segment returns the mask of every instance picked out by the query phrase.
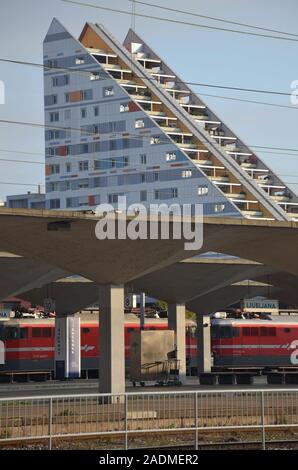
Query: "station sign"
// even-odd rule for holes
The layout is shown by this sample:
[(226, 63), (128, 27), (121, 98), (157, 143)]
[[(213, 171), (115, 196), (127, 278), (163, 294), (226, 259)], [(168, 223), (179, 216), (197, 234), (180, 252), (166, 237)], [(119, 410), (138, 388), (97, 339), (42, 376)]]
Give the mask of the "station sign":
[(244, 299), (242, 305), (244, 313), (245, 312), (267, 313), (278, 313), (279, 311), (279, 302), (278, 300), (266, 299)]
[(2, 303), (0, 303), (0, 320), (8, 320), (10, 319), (10, 315), (11, 309), (6, 305)]

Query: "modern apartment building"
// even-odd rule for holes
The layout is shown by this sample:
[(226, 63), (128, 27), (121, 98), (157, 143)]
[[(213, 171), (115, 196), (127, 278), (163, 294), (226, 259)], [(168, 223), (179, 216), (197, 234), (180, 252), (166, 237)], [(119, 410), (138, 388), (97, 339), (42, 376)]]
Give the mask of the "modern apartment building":
[(44, 57), (46, 168), (46, 207), (50, 209), (93, 210), (100, 203), (109, 203), (116, 206), (119, 196), (126, 195), (128, 204), (140, 202), (146, 205), (167, 203), (190, 204), (203, 203), (204, 214), (210, 216), (228, 216), (284, 220), (298, 220), (298, 197), (223, 123), (190, 88), (136, 33), (130, 30), (122, 46), (102, 25), (87, 23), (78, 41), (54, 18), (44, 42)]

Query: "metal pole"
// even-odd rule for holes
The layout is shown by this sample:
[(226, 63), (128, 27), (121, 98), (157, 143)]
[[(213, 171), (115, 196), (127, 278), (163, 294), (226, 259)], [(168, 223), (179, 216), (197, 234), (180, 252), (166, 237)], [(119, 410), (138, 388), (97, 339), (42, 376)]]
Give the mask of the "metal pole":
[(48, 434), (49, 438), (48, 443), (48, 449), (51, 450), (52, 450), (52, 398), (49, 398), (48, 416)]
[(265, 427), (265, 417), (264, 400), (264, 393), (262, 390), (261, 395), (261, 416), (262, 434), (262, 450), (266, 450), (266, 444)]
[(198, 450), (198, 395), (196, 391), (195, 394), (195, 450)]
[(128, 450), (128, 435), (127, 430), (128, 432), (127, 414), (127, 396), (125, 393), (124, 409), (125, 417), (124, 415), (125, 427), (125, 450)]
[(145, 326), (145, 294), (146, 293), (142, 292), (140, 294), (140, 329), (143, 330), (144, 330)]

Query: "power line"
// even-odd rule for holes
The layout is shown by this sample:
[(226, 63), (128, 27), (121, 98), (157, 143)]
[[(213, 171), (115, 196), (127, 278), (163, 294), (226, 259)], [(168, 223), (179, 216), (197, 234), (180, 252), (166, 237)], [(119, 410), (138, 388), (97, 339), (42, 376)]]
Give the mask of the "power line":
[[(43, 128), (47, 129), (60, 130), (69, 130), (78, 132), (82, 133), (82, 128), (65, 127), (49, 125), (41, 123), (34, 123), (30, 122), (20, 121), (5, 120), (1, 119), (0, 122), (1, 123), (12, 125), (22, 125), (30, 127)], [(298, 152), (298, 149), (287, 148), (255, 145), (238, 144), (241, 148), (254, 149), (252, 148), (260, 149), (277, 150), (281, 151), (281, 155), (285, 153), (282, 151), (291, 152)], [(123, 139), (150, 139), (155, 136), (149, 135), (147, 136), (143, 135), (127, 133), (124, 137), (122, 132), (117, 132), (112, 132), (112, 134), (122, 136)], [(99, 134), (95, 132), (88, 132), (84, 130), (83, 133), (88, 136), (94, 136)], [(160, 143), (171, 143), (171, 140), (165, 139), (163, 142), (161, 139)], [(202, 140), (202, 144), (211, 143), (207, 140)], [(53, 157), (56, 155), (45, 155), (48, 157)], [(173, 144), (177, 144), (177, 142), (173, 141)], [(203, 150), (205, 149), (198, 149), (198, 151)], [(54, 148), (59, 147), (58, 145)]]
[[(277, 95), (284, 96), (292, 96), (292, 93), (287, 93), (278, 91), (270, 90), (253, 89), (241, 87), (237, 87), (220, 85), (210, 84), (195, 82), (190, 82), (179, 80), (175, 80), (175, 83), (185, 84), (186, 85), (208, 87), (240, 91), (257, 93)], [(13, 59), (0, 58), (0, 62), (4, 62), (19, 65), (23, 65), (36, 67), (63, 72), (67, 72), (88, 75), (94, 74), (95, 70), (77, 69), (66, 67), (58, 67), (46, 65), (39, 63), (30, 62)], [(155, 78), (150, 78), (145, 75), (138, 75), (132, 74), (137, 78), (154, 82), (156, 82)], [(101, 71), (102, 75), (100, 76), (103, 80), (109, 78), (108, 74), (103, 70)], [(298, 109), (297, 107), (293, 107), (289, 106), (289, 108), (294, 109)], [(266, 104), (261, 102), (258, 104)], [(281, 105), (275, 105), (278, 106), (283, 106)], [(258, 102), (252, 101), (256, 103)]]
[[(282, 40), (287, 41), (298, 42), (298, 39), (287, 37), (278, 36), (256, 33), (225, 28), (217, 27), (215, 26), (205, 25), (167, 18), (163, 18), (155, 16), (135, 13), (135, 17), (136, 16), (152, 20), (155, 20), (167, 22), (174, 24), (179, 24), (196, 27), (204, 29), (214, 30), (239, 34), (259, 37), (266, 38)], [(131, 15), (131, 12), (123, 10), (115, 9), (92, 4), (71, 0), (59, 0), (65, 3), (77, 5), (86, 7), (99, 9), (107, 11), (115, 12), (127, 15)]]
[[(22, 125), (30, 127), (44, 128), (48, 129), (57, 130), (67, 130), (76, 131), (82, 133), (86, 136), (95, 136), (99, 133), (83, 130), (80, 128), (69, 127), (49, 125), (42, 123), (35, 123), (24, 121), (17, 121), (0, 119), (0, 123), (12, 125)], [(150, 139), (155, 136), (149, 135), (143, 135), (128, 133), (123, 134), (123, 132), (115, 131), (117, 132), (111, 132), (111, 134), (120, 135), (124, 139)], [(244, 144), (240, 147), (245, 148), (256, 148), (263, 149), (287, 151), (298, 152), (298, 149), (285, 148), (279, 147), (274, 147), (255, 145), (244, 145)], [(171, 143), (170, 138), (159, 142), (163, 143)], [(202, 145), (210, 143), (207, 139), (202, 141)], [(174, 145), (178, 142), (173, 141)], [(205, 149), (197, 149), (200, 151)], [(184, 144), (181, 142), (182, 146)], [(237, 139), (237, 137), (234, 138)]]
[(227, 97), (220, 95), (216, 95), (199, 92), (199, 96), (203, 96), (212, 97), (220, 99), (227, 100), (243, 102), (254, 104), (264, 105), (269, 106), (282, 108), (291, 109), (297, 109), (298, 111), (298, 106), (290, 106), (273, 103), (263, 102), (255, 100), (248, 100), (239, 98), (231, 97)]
[(229, 24), (232, 24), (240, 26), (248, 27), (253, 29), (266, 31), (281, 34), (298, 37), (298, 34), (286, 32), (278, 30), (266, 28), (264, 27), (260, 27), (253, 25), (225, 19), (221, 18), (204, 15), (193, 12), (166, 7), (157, 4), (153, 4), (141, 1), (135, 0), (127, 0), (130, 1), (135, 1), (136, 4), (140, 4), (167, 11), (171, 11), (177, 13), (181, 13), (187, 15), (208, 19)]

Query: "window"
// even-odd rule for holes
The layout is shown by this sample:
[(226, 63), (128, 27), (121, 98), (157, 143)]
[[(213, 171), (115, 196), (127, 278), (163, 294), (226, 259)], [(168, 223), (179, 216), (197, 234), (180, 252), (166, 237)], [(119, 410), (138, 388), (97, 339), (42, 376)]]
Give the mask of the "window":
[(59, 139), (60, 135), (60, 131), (58, 130), (50, 130), (49, 133), (49, 140)]
[(141, 192), (140, 190), (140, 201), (147, 201), (147, 192), (146, 190), (142, 190)]
[(244, 327), (242, 331), (243, 332), (243, 336), (250, 336), (250, 330), (252, 330), (248, 327)]
[(208, 186), (199, 186), (198, 189), (198, 195), (201, 196), (208, 194)]
[(32, 336), (33, 338), (42, 337), (42, 328), (37, 327), (33, 327), (32, 330)]
[(60, 207), (60, 199), (51, 199), (50, 202), (50, 209), (59, 209)]
[(154, 194), (155, 199), (168, 199), (177, 198), (178, 196), (178, 189), (176, 188), (166, 188), (162, 189), (156, 190), (155, 189)]
[(188, 178), (192, 176), (192, 170), (188, 169), (190, 170), (183, 170), (181, 175), (183, 179), (184, 178)]
[(174, 161), (176, 160), (176, 156), (175, 152), (167, 152), (166, 155), (166, 161)]
[(47, 338), (51, 338), (52, 337), (52, 333), (51, 328), (43, 328), (42, 331), (42, 336)]
[(62, 75), (58, 76), (52, 77), (52, 83), (53, 87), (64, 86), (69, 84), (69, 76), (67, 75)]
[(89, 186), (89, 181), (87, 180), (81, 180), (78, 185), (79, 189), (81, 189), (88, 188)]
[(58, 164), (54, 164), (52, 165), (51, 166), (51, 174), (56, 174), (60, 173), (60, 165)]
[(233, 333), (232, 328), (233, 327), (227, 326), (224, 326), (220, 327), (220, 338), (232, 338)]
[(135, 122), (135, 128), (141, 128), (145, 127), (145, 123), (143, 119), (137, 119)]
[(100, 77), (99, 72), (92, 72), (90, 75), (90, 80), (92, 81), (99, 80)]
[(103, 90), (103, 96), (106, 97), (113, 96), (114, 94), (114, 89), (111, 85), (111, 87), (105, 87)]
[(147, 159), (146, 154), (141, 154), (140, 157), (141, 164), (145, 164), (147, 163)]
[(71, 208), (72, 206), (72, 198), (66, 198), (66, 206), (67, 208)]
[(214, 209), (215, 212), (223, 212), (225, 208), (225, 204), (215, 204)]
[(23, 339), (27, 339), (28, 337), (28, 328), (21, 328), (20, 331), (20, 338)]
[(142, 173), (140, 174), (141, 182), (142, 183), (146, 182), (145, 181), (145, 177), (146, 179), (145, 174), (146, 173)]
[(69, 173), (71, 172), (71, 165), (72, 167), (71, 163), (67, 162), (66, 165), (66, 172)]
[(120, 112), (128, 112), (129, 110), (129, 104), (127, 103), (123, 104), (120, 104)]
[(65, 120), (70, 120), (71, 118), (71, 110), (67, 109), (69, 110), (65, 110), (64, 114)]
[(234, 327), (232, 328), (233, 332), (233, 337), (239, 337), (240, 335), (240, 328)]
[(81, 108), (81, 118), (83, 119), (87, 117), (87, 109), (85, 108)]
[(286, 333), (290, 333), (291, 331), (291, 329), (289, 328), (284, 328), (284, 332)]
[(80, 56), (81, 57), (76, 57), (75, 62), (76, 65), (80, 65), (85, 63), (85, 61), (84, 57)]
[(94, 115), (95, 117), (99, 116), (99, 108), (100, 107), (96, 106), (94, 108)]
[(79, 164), (79, 171), (88, 171), (89, 167), (89, 165), (88, 161), (80, 161)]
[(90, 333), (90, 328), (84, 327), (83, 329), (82, 327), (82, 332), (85, 334)]
[(59, 112), (51, 112), (50, 115), (50, 122), (55, 122), (59, 121)]
[(109, 194), (108, 197), (108, 202), (111, 203), (117, 203), (118, 201), (118, 197), (122, 194)]
[(151, 145), (158, 144), (160, 144), (160, 137), (158, 136), (154, 137), (151, 137), (150, 142)]

